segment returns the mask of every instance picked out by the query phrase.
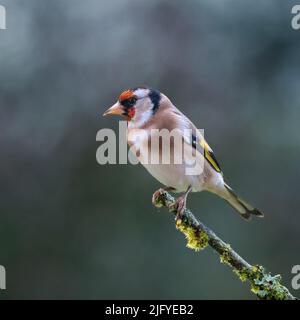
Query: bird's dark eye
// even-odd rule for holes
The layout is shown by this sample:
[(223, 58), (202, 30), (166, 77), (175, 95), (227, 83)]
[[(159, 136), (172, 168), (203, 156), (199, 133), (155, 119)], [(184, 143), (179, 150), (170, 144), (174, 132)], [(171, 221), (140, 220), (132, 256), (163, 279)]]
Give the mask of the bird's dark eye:
[(128, 103), (131, 105), (135, 104), (136, 100), (136, 98), (134, 97), (132, 97), (128, 99)]
[(124, 105), (126, 107), (131, 107), (136, 103), (137, 99), (136, 97), (131, 97), (127, 99), (122, 102), (121, 101), (122, 105)]

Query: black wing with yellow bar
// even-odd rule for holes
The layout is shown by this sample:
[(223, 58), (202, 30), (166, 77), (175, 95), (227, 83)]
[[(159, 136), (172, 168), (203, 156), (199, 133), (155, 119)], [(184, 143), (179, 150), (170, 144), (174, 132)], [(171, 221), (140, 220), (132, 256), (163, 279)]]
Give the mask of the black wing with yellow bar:
[(203, 150), (203, 154), (205, 158), (214, 170), (218, 172), (218, 173), (222, 173), (221, 167), (220, 166), (212, 150), (207, 143), (204, 138), (202, 138), (199, 140), (194, 134), (192, 137), (192, 144), (193, 148), (198, 149), (199, 144)]

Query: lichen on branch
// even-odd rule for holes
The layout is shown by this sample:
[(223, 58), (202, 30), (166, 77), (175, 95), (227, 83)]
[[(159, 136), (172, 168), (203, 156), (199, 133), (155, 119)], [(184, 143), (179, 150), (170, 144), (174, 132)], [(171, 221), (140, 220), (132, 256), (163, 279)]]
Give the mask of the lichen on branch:
[(184, 234), (187, 240), (187, 247), (196, 251), (198, 251), (202, 250), (208, 246), (208, 240), (209, 240), (208, 236), (205, 232), (188, 225), (187, 224), (182, 222), (182, 220), (178, 220), (176, 223), (176, 228)]
[[(266, 300), (298, 300), (293, 296), (292, 296), (288, 289), (281, 284), (281, 276), (277, 275), (273, 276), (266, 271), (264, 267), (257, 265), (252, 266), (232, 249), (230, 245), (226, 243), (221, 239), (210, 229), (197, 219), (189, 209), (185, 209), (182, 218), (176, 222), (176, 228), (184, 234), (187, 240), (187, 247), (197, 251), (199, 251), (205, 248), (209, 245), (219, 254), (221, 263), (229, 265), (242, 282), (249, 281), (251, 290), (259, 299)], [(172, 213), (176, 215), (175, 204), (175, 199), (169, 193), (162, 189), (160, 191), (155, 193), (152, 199), (153, 204), (158, 208), (165, 207)]]

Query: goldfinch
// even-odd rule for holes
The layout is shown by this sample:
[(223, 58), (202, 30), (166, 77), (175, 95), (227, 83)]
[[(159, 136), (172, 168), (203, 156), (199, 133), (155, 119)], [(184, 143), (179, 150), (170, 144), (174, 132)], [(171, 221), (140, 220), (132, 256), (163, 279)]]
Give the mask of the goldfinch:
[[(263, 213), (253, 207), (243, 200), (225, 183), (221, 168), (212, 150), (209, 146), (200, 132), (190, 120), (172, 104), (168, 97), (157, 90), (145, 87), (139, 87), (122, 92), (116, 103), (104, 113), (104, 116), (109, 115), (121, 115), (128, 121), (127, 130), (127, 137), (128, 143), (140, 161), (154, 178), (155, 177), (164, 186), (163, 190), (170, 191), (177, 193), (184, 193), (176, 199), (177, 219), (180, 219), (186, 207), (187, 196), (191, 192), (199, 192), (205, 190), (213, 193), (224, 199), (244, 218), (249, 220), (252, 215), (259, 217), (263, 217)], [(187, 174), (188, 161), (183, 161), (179, 163), (172, 161), (168, 164), (161, 162), (162, 154), (161, 144), (154, 150), (151, 146), (150, 138), (152, 137), (151, 132), (158, 132), (163, 129), (167, 129), (170, 133), (173, 129), (182, 136), (183, 146), (184, 151), (190, 151), (197, 159), (203, 163), (203, 169), (200, 174)], [(145, 159), (156, 153), (160, 160), (157, 164), (145, 161)], [(173, 142), (170, 147), (171, 151), (176, 152)], [(191, 137), (187, 137), (186, 132), (188, 131), (192, 132)], [(141, 131), (150, 133), (147, 135), (140, 135)], [(153, 197), (156, 197), (161, 190), (155, 192)], [(144, 154), (147, 149), (147, 155)]]

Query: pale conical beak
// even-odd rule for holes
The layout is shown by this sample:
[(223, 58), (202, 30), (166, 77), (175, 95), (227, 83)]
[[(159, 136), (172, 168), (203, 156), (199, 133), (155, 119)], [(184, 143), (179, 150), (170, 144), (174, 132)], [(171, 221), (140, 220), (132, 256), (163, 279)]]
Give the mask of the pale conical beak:
[(103, 116), (110, 115), (123, 115), (123, 110), (122, 105), (118, 102), (114, 104), (114, 105), (104, 112)]

